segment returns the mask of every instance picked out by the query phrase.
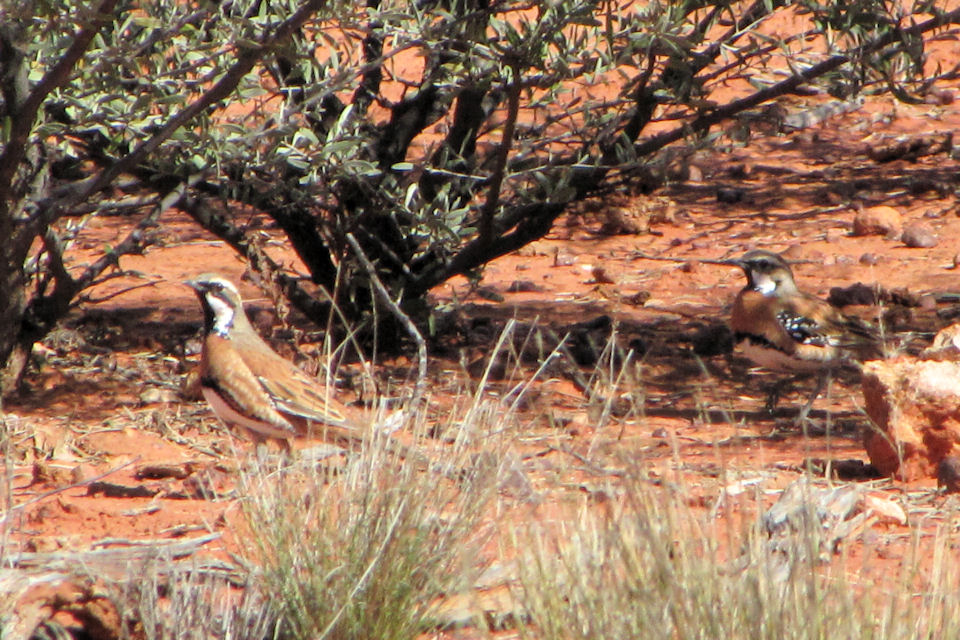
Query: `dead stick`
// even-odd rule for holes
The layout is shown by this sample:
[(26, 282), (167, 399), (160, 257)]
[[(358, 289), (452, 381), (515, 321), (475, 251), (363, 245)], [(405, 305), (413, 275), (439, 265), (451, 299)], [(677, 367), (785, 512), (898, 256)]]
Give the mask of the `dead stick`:
[(367, 272), (377, 294), (381, 301), (398, 319), (416, 343), (418, 356), (418, 377), (415, 384), (411, 407), (418, 407), (424, 395), (426, 386), (427, 366), (427, 352), (425, 340), (413, 322), (409, 317), (390, 296), (377, 274), (374, 266), (365, 253), (352, 233), (347, 233), (346, 237), (359, 261)]
[(54, 489), (33, 498), (19, 505), (12, 507), (0, 520), (0, 526), (5, 525), (8, 520), (13, 516), (15, 512), (22, 510), (47, 498), (71, 489), (77, 488), (91, 484), (140, 461), (141, 455), (106, 472), (97, 476), (72, 484)]

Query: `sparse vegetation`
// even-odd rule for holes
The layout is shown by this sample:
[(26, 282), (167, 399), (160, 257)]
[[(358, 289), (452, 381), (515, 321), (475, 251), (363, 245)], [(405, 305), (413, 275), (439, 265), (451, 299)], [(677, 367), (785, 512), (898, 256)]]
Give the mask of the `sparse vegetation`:
[[(927, 58), (925, 45), (960, 20), (960, 10), (948, 11), (941, 2), (892, 3), (870, 0), (851, 2), (630, 2), (583, 0), (516, 2), (263, 2), (254, 0), (193, 4), (170, 0), (124, 3), (106, 0), (90, 5), (66, 1), (8, 3), (0, 9), (0, 114), (6, 122), (0, 159), (0, 300), (0, 357), (3, 396), (15, 391), (33, 346), (78, 302), (94, 300), (88, 289), (122, 273), (123, 257), (147, 250), (171, 208), (183, 209), (245, 256), (267, 284), (319, 323), (331, 299), (355, 322), (374, 306), (368, 274), (360, 265), (357, 247), (373, 261), (393, 298), (402, 298), (410, 311), (423, 311), (427, 291), (457, 275), (475, 277), (487, 262), (541, 238), (569, 206), (595, 194), (649, 191), (684, 175), (690, 156), (699, 148), (748, 140), (754, 127), (798, 126), (783, 114), (749, 111), (794, 91), (821, 91), (845, 101), (860, 93), (892, 92), (900, 101), (918, 102), (955, 71)], [(268, 256), (250, 224), (253, 211), (271, 217), (323, 293), (317, 294)], [(130, 221), (121, 240), (79, 259), (69, 251), (93, 216), (120, 215)], [(787, 34), (764, 31), (765, 22), (785, 11), (803, 16), (804, 31)], [(727, 102), (715, 102), (714, 89), (739, 86)], [(592, 87), (603, 87), (605, 99), (592, 99)], [(716, 128), (742, 115), (727, 133)]]
[(256, 576), (278, 611), (282, 636), (296, 638), (413, 638), (437, 622), (429, 616), (439, 598), (469, 591), (482, 563), (481, 548), (493, 532), (483, 523), (496, 483), (496, 465), (470, 469), (466, 455), (446, 456), (444, 466), (450, 469), (462, 468), (459, 483), (432, 472), (422, 472), (412, 462), (386, 458), (382, 451), (366, 450), (339, 472), (293, 469), (247, 476), (245, 485), (249, 556), (261, 565)]
[[(241, 542), (243, 564), (202, 563), (198, 557), (183, 562), (153, 552), (130, 565), (126, 573), (77, 572), (84, 580), (95, 580), (85, 598), (112, 603), (124, 637), (175, 640), (193, 638), (413, 638), (467, 624), (477, 633), (489, 626), (514, 628), (524, 638), (784, 638), (867, 637), (882, 640), (951, 636), (960, 631), (960, 574), (950, 561), (957, 519), (955, 511), (928, 514), (911, 523), (909, 549), (896, 573), (878, 571), (865, 559), (884, 538), (882, 531), (858, 528), (835, 549), (820, 526), (803, 519), (790, 543), (774, 542), (763, 514), (769, 503), (760, 491), (722, 490), (711, 508), (703, 510), (697, 488), (663, 478), (640, 458), (615, 455), (604, 468), (582, 456), (563, 457), (539, 493), (519, 492), (509, 474), (528, 474), (512, 462), (510, 442), (520, 435), (515, 415), (502, 409), (516, 401), (511, 393), (493, 402), (482, 387), (464, 395), (437, 430), (458, 443), (441, 457), (444, 471), (460, 470), (452, 478), (392, 457), (375, 443), (346, 460), (313, 460), (305, 454), (278, 466), (250, 457), (237, 489), (244, 518), (232, 532)], [(630, 388), (629, 401), (643, 404), (642, 381), (629, 357), (614, 363), (606, 358), (591, 379), (611, 393)], [(541, 335), (518, 336), (515, 326), (502, 335), (498, 349), (512, 352), (502, 376), (508, 389), (532, 387), (522, 378), (524, 346), (544, 341)], [(493, 569), (498, 580), (482, 587), (504, 589), (511, 595), (487, 606), (477, 590), (483, 572)], [(35, 637), (63, 637), (70, 629), (46, 620)], [(407, 418), (407, 429), (423, 436), (427, 415), (422, 410)], [(525, 503), (534, 518), (500, 520), (497, 516)], [(729, 488), (744, 479), (738, 470), (720, 468), (719, 473)], [(591, 479), (570, 488), (563, 480), (585, 472)], [(110, 607), (85, 610), (88, 626)], [(934, 570), (925, 574), (916, 569), (932, 553)], [(602, 351), (608, 359), (616, 350), (610, 343)], [(482, 441), (484, 456), (470, 453)], [(554, 506), (538, 511), (545, 498)], [(627, 413), (642, 415), (636, 405)]]
[[(822, 398), (827, 418), (821, 431), (787, 432), (762, 406), (761, 381), (715, 344), (724, 295), (696, 259), (750, 242), (823, 240), (854, 269), (859, 253), (906, 250), (828, 237), (837, 206), (937, 198), (946, 201), (911, 214), (949, 226), (957, 207), (952, 164), (882, 176), (868, 151), (846, 162), (852, 143), (880, 128), (877, 111), (856, 122), (864, 136), (836, 136), (828, 155), (813, 152), (830, 133), (783, 138), (784, 113), (757, 107), (795, 90), (830, 93), (819, 100), (858, 109), (854, 95), (890, 92), (905, 104), (935, 96), (935, 84), (957, 75), (924, 56), (931, 38), (956, 38), (957, 11), (937, 2), (898, 3), (668, 2), (339, 2), (100, 2), (93, 8), (66, 1), (0, 5), (0, 302), (1, 396), (13, 390), (31, 356), (39, 372), (14, 414), (0, 415), (4, 474), (0, 497), (0, 639), (17, 640), (95, 636), (166, 640), (194, 638), (484, 638), (502, 627), (523, 638), (809, 638), (932, 639), (960, 636), (960, 571), (956, 569), (957, 503), (931, 488), (861, 481), (907, 511), (908, 524), (886, 525), (867, 519), (835, 548), (817, 526), (802, 526), (792, 543), (808, 553), (790, 553), (772, 543), (762, 515), (794, 477), (826, 487), (864, 426), (850, 380), (841, 380), (843, 398)], [(224, 433), (204, 406), (176, 395), (195, 355), (182, 346), (193, 327), (166, 306), (146, 326), (124, 306), (64, 336), (47, 333), (70, 309), (103, 301), (96, 287), (118, 277), (127, 287), (150, 277), (128, 269), (128, 257), (168, 242), (161, 232), (170, 212), (180, 210), (243, 254), (273, 304), (286, 296), (316, 324), (350, 326), (347, 351), (365, 352), (365, 328), (379, 319), (361, 257), (370, 258), (391, 295), (417, 320), (428, 288), (460, 273), (470, 296), (486, 261), (541, 237), (566, 208), (589, 195), (643, 191), (684, 179), (689, 160), (706, 147), (735, 148), (761, 129), (778, 142), (752, 157), (800, 148), (813, 168), (732, 166), (688, 190), (688, 199), (659, 221), (614, 219), (616, 229), (670, 231), (650, 242), (668, 260), (685, 260), (687, 286), (611, 298), (604, 285), (627, 288), (596, 250), (589, 274), (562, 293), (578, 299), (556, 315), (557, 286), (522, 310), (471, 311), (452, 295), (456, 330), (436, 342), (428, 380), (413, 381), (411, 358), (352, 362), (331, 336), (317, 349), (338, 389), (363, 404), (378, 392), (418, 399), (400, 427), (446, 474), (388, 456), (376, 443), (341, 459), (256, 460)], [(670, 273), (649, 276), (634, 243), (619, 246), (616, 267), (641, 274), (627, 285), (641, 289)], [(720, 180), (768, 189), (749, 206), (718, 205)], [(890, 316), (925, 336), (936, 310), (891, 303)], [(211, 538), (177, 560), (157, 550), (198, 528)], [(788, 12), (809, 31), (787, 35), (763, 31), (775, 14)], [(91, 228), (109, 218), (122, 232), (119, 242), (105, 246)], [(141, 498), (97, 498), (88, 486), (104, 476), (110, 488)], [(140, 476), (140, 442), (150, 443), (152, 470), (180, 475)], [(117, 547), (125, 563), (87, 564), (88, 558)], [(942, 248), (904, 263), (957, 261)], [(871, 264), (895, 272), (890, 255), (875, 256)], [(721, 86), (738, 96), (718, 104), (712, 91)], [(912, 283), (945, 275), (916, 269)], [(838, 403), (845, 422), (830, 421)]]
[[(940, 559), (952, 554), (955, 513), (946, 514), (934, 532), (913, 529), (910, 553), (895, 574), (878, 572), (877, 568), (848, 554), (853, 543), (864, 544), (855, 553), (867, 555), (872, 542), (862, 539), (845, 542), (837, 554), (791, 554), (773, 544), (757, 512), (733, 526), (730, 518), (712, 519), (685, 507), (685, 487), (665, 491), (635, 479), (608, 489), (612, 504), (584, 505), (578, 516), (557, 524), (556, 531), (522, 525), (517, 534), (525, 552), (517, 561), (521, 573), (518, 597), (530, 619), (530, 626), (521, 626), (523, 636), (540, 640), (600, 637), (772, 639), (872, 638), (879, 640), (951, 637), (960, 631), (960, 574), (951, 563), (936, 562), (934, 574), (924, 575), (914, 569), (923, 562), (919, 555), (932, 553)], [(824, 549), (823, 529), (809, 525), (792, 544), (802, 549)], [(751, 497), (740, 504), (750, 510), (756, 505)]]

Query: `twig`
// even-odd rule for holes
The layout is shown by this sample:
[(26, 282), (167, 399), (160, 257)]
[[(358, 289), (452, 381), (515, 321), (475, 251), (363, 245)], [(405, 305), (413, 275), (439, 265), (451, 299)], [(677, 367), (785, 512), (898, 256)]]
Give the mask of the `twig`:
[(78, 552), (22, 553), (11, 556), (8, 560), (11, 565), (21, 568), (32, 567), (39, 567), (69, 571), (75, 571), (77, 567), (85, 567), (89, 570), (102, 571), (114, 568), (127, 568), (133, 562), (144, 561), (152, 556), (163, 554), (172, 559), (180, 558), (194, 554), (198, 548), (222, 537), (221, 533), (217, 532), (185, 540), (145, 540), (141, 541), (113, 539), (107, 539), (94, 543), (94, 547), (106, 544), (122, 544), (127, 546), (112, 548), (97, 548)]
[[(122, 289), (99, 297), (95, 297), (91, 295), (83, 295), (77, 298), (76, 306), (84, 303), (95, 304), (99, 304), (141, 288), (149, 287), (153, 287), (161, 282), (158, 280), (122, 288)], [(122, 271), (115, 274), (111, 274), (106, 278), (96, 283), (97, 284), (106, 280), (121, 277), (142, 277), (141, 272), (127, 271)]]
[(510, 65), (512, 72), (512, 81), (509, 87), (507, 96), (508, 100), (506, 120), (504, 124), (502, 138), (495, 157), (495, 165), (490, 180), (487, 198), (481, 210), (478, 228), (478, 236), (481, 242), (488, 245), (493, 240), (495, 215), (500, 200), (502, 186), (513, 141), (519, 110), (520, 93), (522, 89), (520, 83), (520, 65), (515, 61)]
[(359, 261), (367, 272), (376, 293), (382, 302), (398, 319), (416, 343), (418, 356), (418, 375), (411, 401), (411, 407), (417, 407), (422, 400), (426, 389), (427, 365), (427, 350), (424, 338), (410, 318), (391, 297), (377, 274), (376, 270), (352, 233), (347, 232), (346, 237)]
[(12, 507), (0, 520), (0, 526), (5, 525), (10, 518), (18, 511), (22, 510), (47, 498), (69, 490), (92, 484), (101, 480), (106, 477), (140, 461), (141, 455), (137, 457), (97, 476), (65, 486), (54, 489), (33, 498), (21, 504)]
[(596, 475), (607, 475), (617, 477), (622, 477), (626, 476), (626, 472), (620, 469), (612, 469), (599, 466), (584, 456), (568, 448), (551, 446), (550, 450), (568, 455), (578, 460), (592, 473)]

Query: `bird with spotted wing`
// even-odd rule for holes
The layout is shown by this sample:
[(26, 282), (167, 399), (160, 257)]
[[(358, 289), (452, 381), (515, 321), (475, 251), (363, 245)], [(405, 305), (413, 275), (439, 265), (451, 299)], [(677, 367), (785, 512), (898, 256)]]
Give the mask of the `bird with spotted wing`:
[(726, 260), (725, 264), (740, 267), (747, 277), (747, 284), (738, 294), (733, 306), (730, 322), (737, 348), (754, 363), (770, 370), (801, 374), (818, 374), (818, 382), (815, 392), (801, 411), (798, 420), (803, 421), (826, 383), (832, 370), (844, 364), (879, 355), (880, 345), (876, 332), (860, 320), (845, 314), (827, 302), (798, 289), (790, 265), (780, 256), (767, 250), (754, 250), (737, 259)]

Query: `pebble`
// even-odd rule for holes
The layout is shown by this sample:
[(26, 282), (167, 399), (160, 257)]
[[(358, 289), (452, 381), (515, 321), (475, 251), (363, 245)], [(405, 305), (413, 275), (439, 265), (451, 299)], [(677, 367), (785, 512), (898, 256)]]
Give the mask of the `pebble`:
[(880, 261), (880, 257), (876, 254), (872, 253), (864, 253), (859, 257), (859, 262), (864, 265), (873, 266), (877, 265)]
[(730, 187), (718, 187), (716, 194), (717, 201), (721, 203), (731, 204), (738, 203), (744, 200), (745, 194), (745, 190), (740, 188)]
[(800, 245), (792, 245), (782, 252), (781, 251), (781, 256), (787, 260), (796, 261), (802, 260), (806, 258), (804, 250)]
[(602, 284), (612, 284), (615, 282), (613, 278), (603, 266), (596, 265), (591, 268), (590, 272), (594, 282)]
[(831, 243), (835, 243), (846, 237), (847, 233), (845, 229), (839, 228), (834, 227), (827, 230), (825, 234), (825, 241)]
[(853, 223), (853, 236), (882, 235), (893, 238), (899, 235), (902, 229), (902, 216), (895, 208), (888, 206), (877, 206), (862, 210), (856, 214)]
[(903, 231), (902, 240), (906, 246), (912, 248), (931, 248), (937, 246), (939, 242), (935, 233), (931, 227), (925, 223), (919, 222), (908, 225)]
[(954, 456), (947, 456), (940, 461), (937, 471), (938, 487), (945, 490), (946, 493), (953, 493), (960, 492), (960, 459)]
[(507, 287), (506, 291), (509, 293), (534, 292), (540, 292), (544, 289), (531, 281), (527, 280), (515, 280)]
[(553, 267), (558, 267), (571, 266), (577, 261), (577, 257), (569, 252), (557, 250), (554, 255)]
[(176, 391), (172, 389), (164, 389), (153, 387), (149, 387), (140, 393), (139, 400), (142, 405), (177, 402), (179, 397)]
[(928, 293), (920, 296), (919, 300), (919, 304), (920, 308), (926, 311), (935, 312), (937, 309), (937, 303), (936, 296)]
[(944, 89), (942, 90), (937, 90), (931, 91), (924, 96), (925, 103), (940, 106), (946, 106), (952, 104), (955, 99), (954, 93), (948, 89)]

